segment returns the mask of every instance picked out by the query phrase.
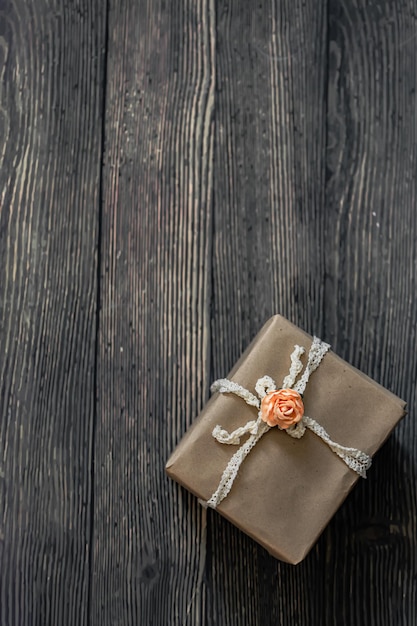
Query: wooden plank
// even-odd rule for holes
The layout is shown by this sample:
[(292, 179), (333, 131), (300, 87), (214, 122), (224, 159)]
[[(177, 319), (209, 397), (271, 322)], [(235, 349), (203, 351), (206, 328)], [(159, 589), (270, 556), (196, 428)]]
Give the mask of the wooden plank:
[(105, 182), (102, 231), (100, 332), (99, 337), (98, 405), (95, 457), (94, 569), (92, 591), (92, 623), (105, 625), (170, 624), (201, 624), (205, 609), (205, 515), (195, 500), (168, 480), (163, 471), (166, 459), (207, 398), (209, 377), (210, 282), (214, 75), (214, 0), (190, 1), (132, 0), (110, 4), (106, 125)]
[[(284, 1), (277, 3), (272, 0), (260, 3), (217, 2), (217, 56), (216, 143), (214, 173), (214, 213), (212, 321), (212, 379), (224, 376), (268, 317), (280, 312), (310, 332), (322, 333), (323, 283), (325, 246), (323, 229), (325, 175), (326, 29), (326, 3)], [(208, 551), (210, 555), (208, 610), (207, 624), (247, 625), (276, 624), (321, 624), (325, 590), (323, 581), (325, 553), (322, 541), (302, 565), (294, 567), (279, 562), (217, 515), (210, 511), (208, 529)]]
[(326, 258), (325, 323), (326, 335), (341, 355), (409, 402), (410, 415), (402, 422), (389, 442), (376, 458), (368, 480), (358, 486), (334, 520), (326, 535), (328, 550), (326, 624), (362, 624), (383, 626), (417, 623), (417, 505), (415, 492), (417, 441), (414, 417), (416, 406), (415, 382), (417, 371), (416, 333), (417, 305), (416, 296), (417, 238), (416, 189), (416, 82), (415, 59), (417, 50), (416, 31), (416, 2), (403, 3), (358, 1), (353, 3), (330, 0), (327, 168), (328, 172), (326, 226), (328, 244)]
[(94, 407), (94, 367), (95, 361), (98, 213), (101, 143), (101, 115), (104, 33), (104, 5), (100, 2), (82, 2), (72, 8), (61, 2), (2, 1), (0, 5), (0, 123), (2, 138), (0, 149), (0, 317), (0, 413), (0, 623), (9, 626), (87, 624), (90, 551), (92, 434)]

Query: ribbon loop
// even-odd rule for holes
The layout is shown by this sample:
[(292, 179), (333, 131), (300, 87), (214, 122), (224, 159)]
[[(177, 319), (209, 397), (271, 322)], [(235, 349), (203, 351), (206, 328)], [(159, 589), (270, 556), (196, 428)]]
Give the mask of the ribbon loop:
[(272, 378), (268, 376), (264, 376), (258, 380), (255, 386), (255, 389), (261, 401), (267, 394), (276, 389), (276, 383)]
[(257, 431), (256, 429), (257, 421), (253, 420), (248, 422), (245, 426), (238, 428), (231, 433), (221, 428), (218, 424), (213, 430), (212, 435), (219, 443), (233, 445), (239, 445), (241, 436), (250, 433), (255, 435)]

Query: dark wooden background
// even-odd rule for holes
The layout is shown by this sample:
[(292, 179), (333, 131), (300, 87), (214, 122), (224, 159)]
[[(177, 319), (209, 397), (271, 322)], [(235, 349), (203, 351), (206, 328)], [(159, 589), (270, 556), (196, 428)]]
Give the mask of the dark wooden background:
[[(416, 155), (417, 1), (407, 0), (0, 0), (0, 388), (0, 626), (272, 625), (415, 626), (417, 619), (416, 369), (417, 275)], [(337, 353), (409, 402), (409, 414), (377, 456), (367, 481), (360, 482), (303, 563), (296, 567), (280, 563), (212, 511), (205, 513), (194, 499), (164, 476), (164, 462), (209, 396), (210, 381), (225, 374), (268, 317), (277, 312), (331, 343)]]

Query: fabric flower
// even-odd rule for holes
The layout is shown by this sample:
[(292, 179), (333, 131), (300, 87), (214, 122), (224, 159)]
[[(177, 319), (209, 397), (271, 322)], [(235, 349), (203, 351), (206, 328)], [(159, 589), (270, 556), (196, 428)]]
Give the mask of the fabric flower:
[(301, 421), (304, 413), (304, 405), (300, 394), (296, 391), (292, 389), (282, 389), (273, 391), (264, 396), (261, 403), (261, 419), (271, 427), (278, 426), (282, 429), (286, 429), (295, 424)]

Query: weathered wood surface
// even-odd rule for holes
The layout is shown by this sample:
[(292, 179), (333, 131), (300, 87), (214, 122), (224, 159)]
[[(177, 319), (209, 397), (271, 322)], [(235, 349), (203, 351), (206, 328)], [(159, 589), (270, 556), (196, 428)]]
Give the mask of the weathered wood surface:
[(416, 3), (362, 2), (330, 3), (329, 42), (327, 170), (325, 230), (327, 242), (325, 296), (325, 333), (339, 354), (407, 401), (409, 415), (397, 428), (394, 435), (376, 458), (369, 480), (360, 484), (337, 515), (325, 535), (327, 558), (326, 574), (329, 596), (326, 602), (326, 623), (338, 623), (340, 613), (347, 624), (417, 624), (417, 526), (416, 473), (417, 441), (415, 428), (417, 363), (416, 325), (417, 317), (416, 280), (417, 258), (416, 165), (417, 150), (416, 119)]
[(0, 201), (0, 386), (0, 625), (87, 624), (89, 611), (89, 581), (91, 569), (92, 495), (94, 394), (97, 311), (97, 261), (103, 86), (104, 17), (100, 1), (64, 7), (62, 3), (9, 1), (0, 0), (0, 129)]
[(108, 66), (102, 233), (98, 392), (98, 412), (95, 453), (95, 497), (92, 623), (107, 625), (184, 623), (199, 624), (203, 615), (206, 542), (205, 518), (195, 500), (179, 493), (163, 474), (166, 457), (207, 398), (210, 374), (210, 334), (212, 207), (213, 129), (215, 28), (213, 8), (205, 0), (167, 3), (126, 2), (122, 12), (114, 5), (109, 14)]
[[(0, 1), (1, 150), (0, 277), (1, 301), (0, 623), (9, 626), (56, 624), (148, 625), (409, 625), (417, 623), (417, 534), (415, 394), (417, 297), (416, 130), (416, 2), (312, 1), (129, 0), (82, 5)], [(165, 460), (207, 399), (211, 380), (226, 373), (265, 320), (276, 311), (331, 342), (336, 352), (409, 402), (409, 414), (376, 458), (368, 479), (354, 490), (304, 562), (295, 568), (277, 561), (212, 511), (206, 514), (188, 494), (164, 477)]]

